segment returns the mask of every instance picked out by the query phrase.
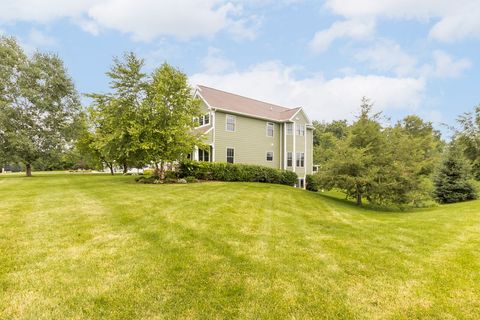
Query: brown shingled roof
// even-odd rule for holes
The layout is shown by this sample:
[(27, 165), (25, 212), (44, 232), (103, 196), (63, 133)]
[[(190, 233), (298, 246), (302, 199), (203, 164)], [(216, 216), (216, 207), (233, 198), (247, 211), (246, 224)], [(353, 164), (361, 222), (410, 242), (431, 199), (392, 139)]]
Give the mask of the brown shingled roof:
[(199, 85), (198, 89), (201, 96), (212, 108), (230, 111), (234, 113), (244, 114), (249, 116), (263, 118), (275, 121), (286, 121), (291, 119), (294, 114), (298, 112), (301, 108), (288, 108), (268, 103), (227, 92), (201, 85)]

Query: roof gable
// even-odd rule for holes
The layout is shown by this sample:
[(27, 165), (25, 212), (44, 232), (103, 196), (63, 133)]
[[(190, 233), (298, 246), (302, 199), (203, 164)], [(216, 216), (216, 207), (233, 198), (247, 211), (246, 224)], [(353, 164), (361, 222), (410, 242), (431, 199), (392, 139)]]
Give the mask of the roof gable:
[(253, 99), (230, 93), (216, 89), (200, 85), (197, 90), (197, 91), (200, 96), (206, 103), (209, 107), (253, 117), (262, 118), (280, 122), (289, 120), (302, 108), (288, 108)]

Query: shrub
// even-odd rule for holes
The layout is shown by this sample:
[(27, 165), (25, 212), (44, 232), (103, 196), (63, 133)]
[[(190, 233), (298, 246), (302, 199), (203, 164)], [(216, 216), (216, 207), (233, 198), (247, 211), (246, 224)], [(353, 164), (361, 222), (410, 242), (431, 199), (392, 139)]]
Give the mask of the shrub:
[(196, 178), (192, 176), (188, 176), (183, 179), (185, 179), (187, 183), (197, 183), (199, 180)]
[(154, 171), (154, 169), (144, 169), (143, 172), (144, 175), (153, 175)]
[(178, 179), (178, 172), (173, 171), (169, 170), (171, 171), (166, 171), (165, 174), (165, 178), (168, 179)]
[(187, 180), (185, 179), (181, 179), (183, 178), (179, 179), (178, 178), (177, 183), (182, 184), (187, 184)]
[(201, 162), (187, 161), (181, 163), (179, 168), (178, 175), (182, 178), (191, 177), (202, 180), (230, 181), (247, 182), (257, 182), (281, 184), (293, 186), (297, 181), (297, 177), (296, 173), (289, 171), (284, 171), (268, 167), (253, 165), (237, 164), (221, 163)]
[(147, 184), (151, 184), (158, 183), (158, 179), (156, 177), (152, 176), (140, 176), (136, 178), (135, 177), (135, 181), (141, 183)]
[(318, 177), (315, 175), (306, 175), (306, 188), (307, 190), (317, 192), (319, 189), (319, 184)]

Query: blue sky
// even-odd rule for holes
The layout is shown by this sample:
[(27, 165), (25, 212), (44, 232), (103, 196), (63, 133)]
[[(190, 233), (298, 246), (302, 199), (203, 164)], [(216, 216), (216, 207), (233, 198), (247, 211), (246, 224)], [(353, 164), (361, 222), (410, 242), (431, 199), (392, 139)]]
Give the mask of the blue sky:
[(149, 72), (166, 60), (189, 75), (192, 84), (202, 84), (291, 107), (303, 106), (314, 120), (353, 119), (362, 95), (371, 98), (376, 107), (394, 120), (414, 112), (440, 127), (440, 123), (454, 124), (455, 117), (480, 103), (480, 1), (476, 0), (328, 0), (324, 1), (280, 0), (178, 0), (174, 1), (124, 0), (43, 0), (0, 0), (0, 33), (16, 36), (28, 53), (37, 50), (56, 52), (63, 59), (80, 93), (108, 91), (108, 80), (105, 75), (114, 57), (131, 50), (145, 59)]

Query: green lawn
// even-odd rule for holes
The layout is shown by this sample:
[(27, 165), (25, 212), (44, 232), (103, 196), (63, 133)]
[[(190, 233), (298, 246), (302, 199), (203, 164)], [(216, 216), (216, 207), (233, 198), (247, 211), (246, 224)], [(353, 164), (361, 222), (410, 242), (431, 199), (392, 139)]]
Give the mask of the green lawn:
[(133, 183), (133, 177), (72, 174), (38, 174), (31, 179), (13, 175), (0, 177), (0, 319), (133, 319), (212, 318), (273, 319), (344, 318), (367, 319), (409, 319), (413, 318), (472, 319), (480, 315), (480, 201), (402, 213), (362, 210), (340, 199), (283, 186), (246, 183), (206, 183), (183, 185), (142, 185)]

